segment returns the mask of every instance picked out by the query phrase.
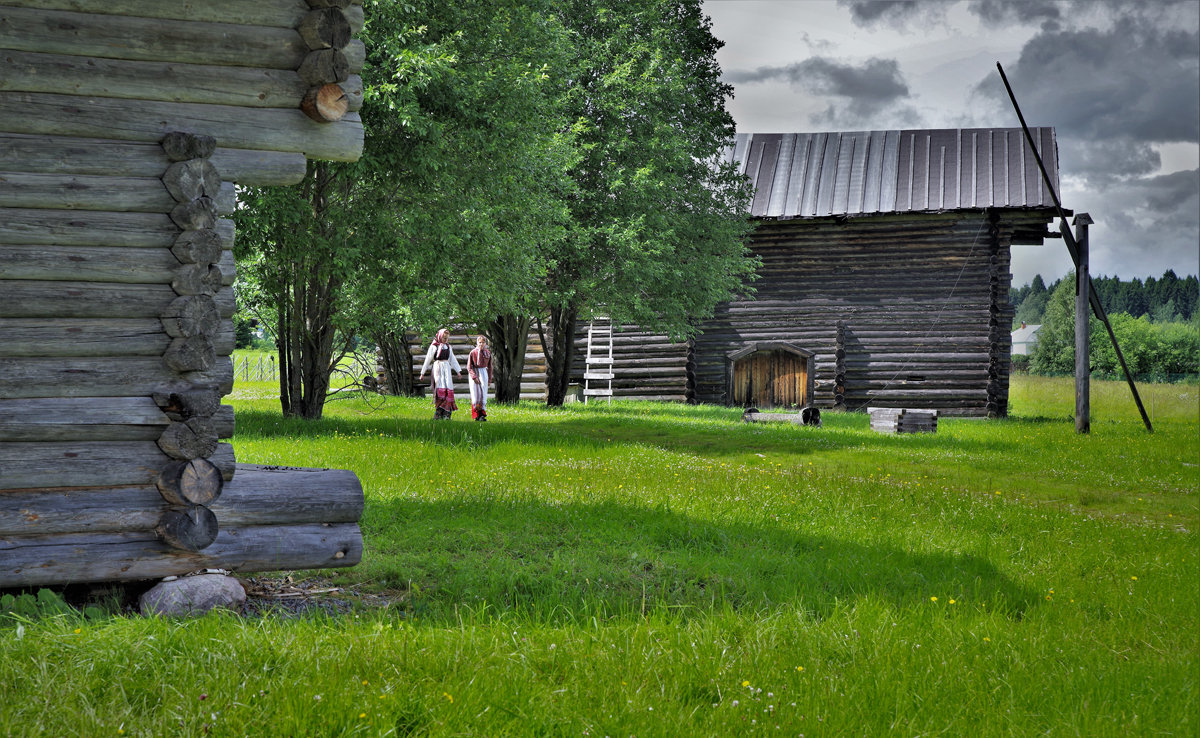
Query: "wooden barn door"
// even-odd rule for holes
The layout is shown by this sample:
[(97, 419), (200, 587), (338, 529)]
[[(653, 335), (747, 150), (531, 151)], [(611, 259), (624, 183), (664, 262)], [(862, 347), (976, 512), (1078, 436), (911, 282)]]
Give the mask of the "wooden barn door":
[(808, 358), (783, 350), (758, 351), (733, 363), (732, 372), (731, 404), (735, 406), (766, 408), (793, 408), (807, 406)]

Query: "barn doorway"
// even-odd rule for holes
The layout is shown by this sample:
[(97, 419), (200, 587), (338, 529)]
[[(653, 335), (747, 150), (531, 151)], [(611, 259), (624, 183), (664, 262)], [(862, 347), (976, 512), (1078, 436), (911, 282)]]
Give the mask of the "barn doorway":
[(802, 408), (810, 403), (812, 385), (810, 367), (812, 353), (788, 343), (779, 342), (763, 343), (751, 343), (728, 354), (728, 388), (727, 397), (731, 406), (765, 408)]

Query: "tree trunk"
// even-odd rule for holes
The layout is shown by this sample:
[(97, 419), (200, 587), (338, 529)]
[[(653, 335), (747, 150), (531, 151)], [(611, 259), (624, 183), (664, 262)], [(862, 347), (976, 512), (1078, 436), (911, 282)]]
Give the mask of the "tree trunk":
[(512, 314), (499, 316), (486, 326), (486, 333), (490, 342), (493, 355), (493, 378), (495, 390), (495, 401), (504, 404), (515, 404), (520, 400), (522, 376), (531, 318)]
[[(306, 419), (320, 419), (329, 389), (331, 374), (346, 350), (334, 352), (337, 333), (334, 319), (338, 309), (338, 297), (342, 283), (341, 279), (329, 272), (321, 257), (296, 259), (286, 267), (284, 283), (280, 291), (281, 304), (279, 333), (282, 338), (280, 350), (281, 384), (281, 404), (284, 415)], [(330, 196), (331, 189), (342, 184), (328, 162), (313, 162), (302, 186), (312, 206), (318, 229), (327, 221), (326, 214), (333, 205)], [(329, 239), (333, 234), (320, 234)]]
[(371, 336), (380, 349), (381, 359), (386, 377), (385, 389), (388, 394), (400, 396), (420, 396), (414, 385), (412, 352), (404, 329), (394, 331), (378, 332)]
[(546, 359), (546, 376), (547, 398), (546, 402), (548, 406), (561, 406), (564, 401), (568, 386), (574, 351), (574, 337), (578, 314), (577, 306), (569, 304), (565, 306), (551, 308), (550, 318), (543, 335), (543, 342)]

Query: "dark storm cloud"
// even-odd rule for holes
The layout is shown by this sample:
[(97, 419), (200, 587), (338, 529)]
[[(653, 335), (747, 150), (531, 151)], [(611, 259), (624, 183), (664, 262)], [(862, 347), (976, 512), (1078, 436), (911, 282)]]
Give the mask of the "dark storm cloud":
[(924, 0), (837, 0), (839, 6), (848, 8), (855, 24), (864, 27), (873, 27), (881, 25), (888, 25), (898, 29), (903, 29), (918, 22), (930, 22), (943, 18), (949, 3)]
[[(1025, 45), (1017, 62), (1006, 69), (1028, 120), (1053, 123), (1062, 133), (1093, 140), (1117, 137), (1150, 142), (1195, 142), (1200, 139), (1200, 66), (1197, 62), (1200, 37), (1196, 31), (1160, 27), (1132, 18), (1121, 18), (1108, 31), (1093, 28), (1040, 32)], [(993, 76), (979, 83), (978, 91), (996, 101), (1006, 103), (1004, 89)]]
[(1078, 139), (1071, 137), (1064, 138), (1060, 136), (1059, 145), (1062, 158), (1070, 163), (1070, 169), (1073, 174), (1086, 177), (1094, 183), (1116, 179), (1146, 176), (1158, 171), (1162, 163), (1160, 154), (1147, 143), (1132, 141), (1125, 137), (1101, 140)]
[(1066, 4), (1049, 0), (973, 0), (968, 5), (969, 9), (987, 25), (999, 26), (1017, 24), (1040, 24), (1045, 28), (1057, 27), (1058, 22), (1062, 19)]
[(732, 70), (725, 75), (726, 81), (736, 84), (747, 84), (775, 81), (784, 81), (815, 95), (845, 99), (845, 104), (832, 106), (824, 115), (836, 115), (838, 110), (843, 110), (855, 119), (862, 119), (888, 108), (909, 97), (910, 93), (896, 60), (872, 58), (857, 66), (837, 61), (826, 57), (816, 56), (796, 63), (780, 67), (763, 66), (753, 70)]

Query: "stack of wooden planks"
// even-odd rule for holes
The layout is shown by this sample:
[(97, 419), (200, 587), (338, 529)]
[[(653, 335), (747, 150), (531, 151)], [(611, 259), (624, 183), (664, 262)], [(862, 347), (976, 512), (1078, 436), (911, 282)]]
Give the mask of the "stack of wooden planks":
[(870, 425), (872, 430), (885, 433), (913, 433), (924, 432), (935, 433), (937, 429), (937, 420), (938, 410), (932, 409), (876, 408), (871, 406), (868, 410), (870, 418)]

